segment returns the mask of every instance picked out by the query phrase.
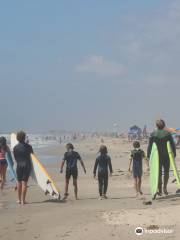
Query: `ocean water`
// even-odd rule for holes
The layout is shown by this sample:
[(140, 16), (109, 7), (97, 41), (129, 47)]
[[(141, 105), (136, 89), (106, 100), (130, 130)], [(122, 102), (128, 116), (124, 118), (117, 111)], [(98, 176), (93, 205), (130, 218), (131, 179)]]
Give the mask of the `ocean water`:
[[(50, 146), (55, 145), (59, 145), (60, 143), (60, 139), (62, 139), (62, 136), (49, 135), (39, 134), (28, 134), (27, 137), (27, 139), (29, 142), (33, 147), (34, 148), (41, 148)], [(4, 136), (7, 140), (8, 145), (10, 146), (10, 134), (0, 134), (0, 136)]]
[[(60, 143), (62, 143), (68, 140), (70, 138), (69, 134), (68, 136), (57, 136), (53, 135), (37, 134), (29, 134), (27, 135), (29, 143), (31, 144), (36, 154), (41, 162), (46, 166), (47, 164), (54, 163), (59, 163), (61, 159), (61, 156), (57, 157), (55, 156), (43, 155), (42, 152), (43, 152), (42, 149), (45, 148), (53, 146), (60, 146)], [(7, 143), (10, 148), (10, 134), (0, 134), (0, 136), (4, 136), (7, 140)]]

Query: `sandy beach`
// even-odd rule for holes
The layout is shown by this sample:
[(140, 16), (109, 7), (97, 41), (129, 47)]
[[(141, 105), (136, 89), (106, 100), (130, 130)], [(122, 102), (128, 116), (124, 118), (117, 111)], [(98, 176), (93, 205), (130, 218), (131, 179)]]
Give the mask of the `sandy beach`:
[[(114, 172), (109, 181), (108, 196), (108, 200), (98, 200), (98, 187), (97, 180), (93, 179), (93, 168), (95, 159), (101, 142), (99, 138), (91, 139), (75, 142), (75, 148), (81, 155), (85, 163), (87, 170), (86, 176), (79, 165), (79, 199), (77, 202), (74, 198), (72, 182), (71, 182), (69, 191), (70, 195), (67, 201), (58, 202), (44, 195), (40, 188), (30, 180), (27, 199), (29, 203), (25, 206), (19, 206), (16, 202), (16, 193), (7, 184), (4, 190), (0, 194), (0, 240), (17, 240), (21, 238), (28, 240), (34, 239), (43, 240), (77, 240), (85, 239), (90, 240), (102, 239), (106, 240), (111, 239), (134, 239), (138, 238), (149, 239), (179, 239), (180, 233), (180, 195), (175, 194), (177, 187), (176, 183), (171, 183), (174, 178), (171, 171), (168, 188), (169, 192), (169, 196), (159, 198), (151, 203), (153, 205), (143, 205), (143, 198), (136, 198), (133, 186), (133, 180), (131, 174), (127, 171), (129, 162), (129, 155), (132, 145), (123, 139), (107, 138), (103, 139), (109, 150), (109, 154), (112, 159), (113, 168)], [(64, 193), (64, 174), (59, 174), (60, 161), (65, 150), (64, 144), (59, 146), (41, 149), (41, 155), (45, 155), (54, 156), (55, 160), (59, 156), (59, 160), (48, 164), (47, 169), (61, 190), (62, 197)], [(144, 163), (143, 187), (144, 196), (146, 201), (151, 201), (149, 179), (149, 174)], [(136, 227), (142, 227), (145, 231), (143, 236), (136, 236), (135, 231)], [(177, 156), (177, 163), (180, 167), (180, 153), (178, 149)], [(146, 151), (147, 144), (143, 143), (141, 147)], [(169, 233), (156, 233), (165, 229)], [(153, 234), (152, 230), (157, 232)]]

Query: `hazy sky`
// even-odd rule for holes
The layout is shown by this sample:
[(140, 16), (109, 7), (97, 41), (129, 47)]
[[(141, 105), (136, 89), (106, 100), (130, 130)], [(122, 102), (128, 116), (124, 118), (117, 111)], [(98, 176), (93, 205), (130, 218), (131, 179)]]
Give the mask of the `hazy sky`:
[(122, 130), (133, 124), (142, 126), (146, 123), (151, 126), (156, 118), (162, 117), (166, 119), (169, 126), (180, 127), (180, 121), (179, 95), (180, 87), (180, 1), (154, 0), (149, 1), (119, 0), (42, 0), (20, 1), (9, 0), (0, 2), (0, 106), (1, 112), (0, 131), (11, 131), (21, 129), (39, 131), (54, 129), (79, 130), (113, 130), (113, 123), (117, 122)]

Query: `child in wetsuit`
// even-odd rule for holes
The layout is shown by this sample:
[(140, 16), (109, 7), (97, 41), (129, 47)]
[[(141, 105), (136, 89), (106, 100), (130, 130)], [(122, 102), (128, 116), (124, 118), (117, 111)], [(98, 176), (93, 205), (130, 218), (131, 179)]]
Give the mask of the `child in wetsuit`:
[(132, 165), (132, 169), (134, 180), (134, 185), (136, 193), (136, 197), (137, 197), (139, 193), (141, 195), (143, 194), (141, 188), (142, 180), (141, 182), (143, 171), (143, 162), (142, 164), (143, 159), (146, 159), (146, 161), (148, 169), (149, 169), (149, 165), (147, 159), (145, 155), (145, 152), (141, 149), (140, 148), (140, 143), (137, 141), (136, 140), (133, 144), (134, 149), (131, 152), (130, 162), (129, 166), (129, 170), (131, 173), (131, 163)]
[(65, 199), (68, 197), (68, 193), (69, 181), (72, 175), (73, 178), (74, 192), (76, 200), (78, 200), (78, 188), (77, 184), (78, 172), (77, 161), (79, 160), (83, 169), (85, 174), (86, 174), (86, 171), (85, 166), (81, 158), (81, 157), (78, 152), (74, 151), (74, 146), (70, 143), (69, 142), (66, 146), (67, 152), (65, 152), (63, 160), (61, 165), (60, 172), (61, 173), (63, 173), (63, 168), (66, 161), (66, 177), (65, 190), (64, 199)]
[(33, 152), (32, 146), (27, 143), (26, 142), (26, 134), (22, 131), (21, 131), (17, 133), (17, 139), (19, 143), (14, 147), (13, 151), (15, 160), (17, 164), (16, 173), (17, 173), (18, 185), (18, 203), (23, 205), (27, 203), (26, 201), (27, 185), (31, 170), (31, 155)]
[(107, 147), (103, 145), (102, 145), (99, 150), (100, 154), (96, 159), (94, 167), (93, 175), (94, 173), (94, 179), (96, 176), (96, 172), (98, 167), (98, 174), (99, 192), (100, 198), (102, 201), (103, 197), (105, 199), (107, 199), (106, 192), (107, 194), (108, 182), (108, 166), (110, 171), (110, 176), (111, 176), (113, 172), (112, 168), (111, 159), (108, 155)]

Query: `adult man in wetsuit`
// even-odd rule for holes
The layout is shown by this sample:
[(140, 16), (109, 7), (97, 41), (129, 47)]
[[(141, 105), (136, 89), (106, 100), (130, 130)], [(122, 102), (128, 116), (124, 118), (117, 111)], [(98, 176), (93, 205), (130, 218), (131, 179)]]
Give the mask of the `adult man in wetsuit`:
[(161, 119), (156, 121), (157, 130), (153, 132), (149, 140), (149, 143), (147, 151), (147, 156), (149, 160), (150, 158), (151, 152), (153, 143), (156, 143), (158, 149), (159, 157), (159, 183), (158, 187), (159, 191), (157, 194), (161, 196), (162, 194), (162, 167), (164, 170), (164, 174), (163, 191), (165, 195), (168, 195), (167, 186), (169, 178), (170, 162), (169, 156), (167, 148), (167, 142), (170, 142), (172, 150), (174, 154), (174, 157), (176, 157), (176, 149), (174, 141), (171, 134), (165, 129), (166, 125), (164, 120)]

